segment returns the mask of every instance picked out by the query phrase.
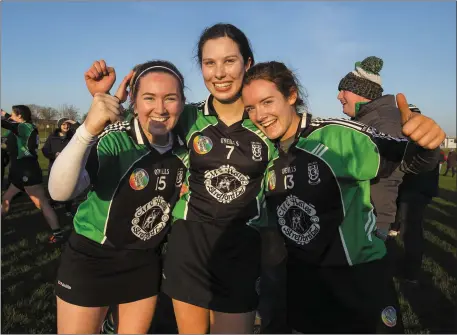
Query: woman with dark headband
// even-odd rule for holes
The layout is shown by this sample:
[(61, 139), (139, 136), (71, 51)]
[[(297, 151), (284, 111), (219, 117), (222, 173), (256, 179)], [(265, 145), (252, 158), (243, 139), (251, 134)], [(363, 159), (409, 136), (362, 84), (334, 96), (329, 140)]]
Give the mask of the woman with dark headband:
[[(79, 207), (74, 219), (74, 230), (63, 252), (56, 282), (57, 308), (57, 328), (59, 333), (98, 333), (109, 306), (118, 306), (118, 333), (146, 333), (149, 329), (155, 308), (162, 271), (159, 256), (161, 244), (169, 229), (172, 208), (177, 200), (185, 172), (186, 153), (178, 136), (172, 131), (184, 107), (184, 79), (174, 64), (164, 61), (151, 61), (138, 66), (136, 74), (132, 72), (124, 78), (115, 96), (96, 94), (86, 119), (54, 163), (49, 182), (50, 195), (57, 201), (66, 201), (78, 195), (91, 184), (92, 188), (86, 199)], [(120, 102), (126, 101), (129, 80), (132, 82), (130, 95), (135, 115), (130, 122), (116, 122), (122, 117)], [(96, 75), (88, 74), (88, 82), (96, 83)]]

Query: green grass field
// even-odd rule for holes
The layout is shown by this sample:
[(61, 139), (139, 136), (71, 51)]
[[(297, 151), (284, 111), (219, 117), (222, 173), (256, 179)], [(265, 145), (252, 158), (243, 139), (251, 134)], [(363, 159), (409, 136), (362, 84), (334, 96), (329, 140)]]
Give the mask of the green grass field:
[[(10, 214), (2, 220), (2, 249), (1, 278), (2, 310), (1, 329), (2, 333), (56, 333), (55, 300), (53, 284), (60, 254), (60, 248), (46, 243), (50, 231), (41, 214), (26, 197), (22, 196), (13, 201)], [(427, 209), (425, 227), (426, 251), (422, 266), (422, 285), (418, 288), (407, 287), (401, 280), (396, 280), (403, 314), (403, 319), (407, 333), (457, 333), (457, 246), (457, 201), (456, 178), (440, 177), (440, 194)], [(62, 207), (56, 209), (62, 224), (69, 233), (72, 224), (71, 219), (64, 217)], [(395, 246), (400, 252), (403, 245), (399, 238)], [(47, 162), (40, 155), (40, 161), (47, 169)]]

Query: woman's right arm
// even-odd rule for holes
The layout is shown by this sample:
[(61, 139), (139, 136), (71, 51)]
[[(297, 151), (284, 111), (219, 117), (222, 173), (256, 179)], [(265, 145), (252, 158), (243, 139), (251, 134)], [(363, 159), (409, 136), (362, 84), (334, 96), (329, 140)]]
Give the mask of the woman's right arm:
[[(107, 124), (119, 121), (120, 113), (118, 98), (103, 94), (96, 94), (94, 98), (84, 124), (79, 127), (70, 141), (63, 151), (59, 154), (51, 169), (48, 186), (51, 197), (57, 201), (66, 201), (76, 196), (82, 192), (92, 183), (94, 183), (98, 168), (98, 164), (92, 164), (92, 162), (98, 162), (97, 147), (92, 150), (91, 149)], [(93, 159), (88, 162), (89, 156), (92, 151)]]
[[(75, 197), (82, 193), (91, 183), (95, 178), (97, 168), (86, 169), (86, 165), (88, 161), (91, 150), (96, 150), (95, 142), (96, 144), (97, 136), (92, 135), (83, 124), (78, 129), (68, 144), (56, 159), (51, 170), (49, 180), (49, 192), (52, 198), (57, 201), (66, 201)], [(91, 156), (91, 160), (97, 160), (96, 154)], [(89, 166), (97, 165), (95, 161), (91, 164)]]
[(2, 115), (1, 123), (1, 127), (5, 129), (9, 130), (15, 134), (17, 136), (19, 136), (19, 127), (20, 123), (17, 123), (13, 121), (9, 120), (9, 114), (5, 114), (4, 118)]

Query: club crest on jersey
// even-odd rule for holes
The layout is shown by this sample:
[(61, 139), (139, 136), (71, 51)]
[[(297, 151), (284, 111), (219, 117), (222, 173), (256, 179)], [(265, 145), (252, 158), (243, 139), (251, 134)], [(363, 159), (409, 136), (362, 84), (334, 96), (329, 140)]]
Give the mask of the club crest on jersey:
[(189, 189), (187, 184), (185, 183), (183, 183), (181, 187), (179, 197), (183, 196), (186, 193), (188, 193)]
[(260, 161), (262, 160), (261, 151), (262, 147), (261, 143), (257, 142), (251, 142), (252, 154), (252, 159), (255, 161)]
[(268, 174), (268, 187), (270, 191), (274, 190), (276, 185), (276, 175), (274, 170), (270, 170)]
[(201, 155), (206, 154), (212, 149), (213, 145), (212, 140), (208, 137), (201, 135), (196, 135), (193, 141), (193, 146), (196, 153), (201, 154)]
[(135, 218), (131, 221), (132, 225), (131, 230), (133, 234), (142, 240), (145, 241), (158, 234), (164, 229), (170, 217), (170, 213), (171, 207), (169, 203), (165, 201), (163, 197), (157, 196), (151, 201), (144, 205), (137, 208), (135, 214)]
[(129, 181), (130, 187), (134, 190), (138, 191), (144, 189), (147, 185), (149, 181), (149, 176), (147, 172), (143, 169), (139, 168), (134, 170), (130, 176)]
[(389, 327), (393, 327), (396, 325), (397, 321), (397, 316), (396, 309), (392, 306), (388, 306), (382, 311), (381, 316), (382, 320), (385, 325)]
[(244, 194), (249, 181), (249, 176), (246, 176), (237, 171), (235, 167), (228, 165), (223, 165), (217, 169), (206, 171), (204, 175), (205, 179), (204, 183), (207, 190), (215, 199), (222, 203), (229, 203)]
[(318, 234), (320, 230), (319, 219), (316, 215), (316, 211), (313, 205), (306, 203), (293, 195), (289, 195), (281, 205), (277, 207), (278, 224), (280, 224), (282, 233), (295, 243), (303, 245), (310, 243)]
[(311, 162), (313, 163), (308, 163), (308, 176), (309, 178), (308, 183), (311, 185), (316, 185), (320, 183), (321, 181), (319, 177), (319, 173), (318, 164), (317, 162)]
[(181, 186), (183, 182), (184, 173), (184, 169), (183, 168), (179, 168), (177, 171), (177, 175), (175, 185), (175, 187), (181, 187)]

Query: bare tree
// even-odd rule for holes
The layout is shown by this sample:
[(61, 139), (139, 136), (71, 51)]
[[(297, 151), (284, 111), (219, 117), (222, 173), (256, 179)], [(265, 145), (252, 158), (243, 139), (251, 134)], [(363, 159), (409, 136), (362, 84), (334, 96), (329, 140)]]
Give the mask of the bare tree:
[(55, 108), (49, 107), (42, 107), (40, 110), (40, 115), (42, 120), (46, 120), (47, 121), (51, 120), (55, 120), (59, 113), (58, 112)]
[(35, 121), (41, 118), (41, 112), (40, 112), (43, 107), (35, 104), (28, 104), (28, 106), (30, 109), (32, 113), (32, 120)]
[(79, 118), (79, 109), (75, 106), (70, 104), (65, 104), (59, 107), (59, 116), (62, 117), (68, 118), (72, 120), (78, 120)]

